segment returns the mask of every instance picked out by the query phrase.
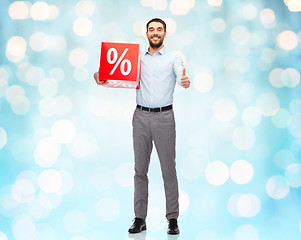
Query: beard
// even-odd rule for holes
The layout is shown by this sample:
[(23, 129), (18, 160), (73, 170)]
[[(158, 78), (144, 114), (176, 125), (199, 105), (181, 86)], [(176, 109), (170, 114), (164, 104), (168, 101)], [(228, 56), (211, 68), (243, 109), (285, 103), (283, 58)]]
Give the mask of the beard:
[(160, 48), (162, 46), (163, 42), (164, 39), (162, 38), (160, 38), (157, 36), (155, 37), (158, 37), (159, 39), (160, 40), (156, 43), (152, 42), (152, 38), (149, 39), (149, 43), (151, 47), (157, 49), (155, 48)]

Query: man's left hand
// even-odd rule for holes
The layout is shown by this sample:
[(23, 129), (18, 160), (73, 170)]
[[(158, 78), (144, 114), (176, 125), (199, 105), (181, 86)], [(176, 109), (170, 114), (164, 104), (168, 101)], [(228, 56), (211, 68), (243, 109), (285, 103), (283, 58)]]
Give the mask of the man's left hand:
[(184, 68), (183, 67), (183, 72), (181, 78), (181, 83), (182, 87), (187, 88), (189, 88), (190, 84), (189, 78), (188, 77), (185, 73), (186, 69)]

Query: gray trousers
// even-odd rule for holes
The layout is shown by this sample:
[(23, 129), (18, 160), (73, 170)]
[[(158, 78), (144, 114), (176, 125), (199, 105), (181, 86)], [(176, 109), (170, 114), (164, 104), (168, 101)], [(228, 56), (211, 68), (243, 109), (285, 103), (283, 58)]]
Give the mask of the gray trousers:
[(135, 217), (145, 219), (147, 215), (148, 197), (148, 172), (151, 154), (154, 142), (160, 162), (161, 170), (164, 183), (166, 206), (166, 217), (168, 220), (172, 218), (178, 218), (179, 213), (178, 192), (178, 185), (176, 169), (175, 154), (175, 140), (176, 136), (174, 114), (173, 109), (161, 112), (150, 112), (139, 109), (136, 109), (134, 113), (132, 122), (133, 126), (133, 141), (135, 162), (134, 191), (134, 205)]

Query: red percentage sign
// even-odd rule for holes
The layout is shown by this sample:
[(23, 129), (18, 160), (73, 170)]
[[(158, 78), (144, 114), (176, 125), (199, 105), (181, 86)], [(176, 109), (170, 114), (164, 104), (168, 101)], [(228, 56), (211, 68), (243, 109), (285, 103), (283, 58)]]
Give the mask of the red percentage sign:
[[(109, 64), (115, 64), (113, 68), (110, 73), (111, 76), (115, 71), (121, 62), (120, 69), (121, 73), (125, 76), (129, 74), (131, 71), (131, 63), (129, 59), (123, 59), (128, 50), (128, 48), (125, 49), (119, 59), (116, 58), (118, 58), (118, 54), (116, 49), (114, 48), (110, 48), (107, 53), (107, 60)], [(125, 71), (125, 64), (127, 64), (127, 68)], [(112, 55), (113, 52), (113, 57)]]

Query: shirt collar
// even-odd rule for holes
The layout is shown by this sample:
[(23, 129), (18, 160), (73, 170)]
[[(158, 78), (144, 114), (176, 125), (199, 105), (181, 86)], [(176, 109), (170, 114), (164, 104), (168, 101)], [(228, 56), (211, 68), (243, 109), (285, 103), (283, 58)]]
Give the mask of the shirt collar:
[[(160, 55), (164, 55), (165, 54), (167, 50), (166, 49), (164, 45), (163, 47), (160, 51), (156, 52), (160, 54)], [(151, 54), (148, 50), (145, 52), (145, 55), (148, 54), (152, 55)]]

